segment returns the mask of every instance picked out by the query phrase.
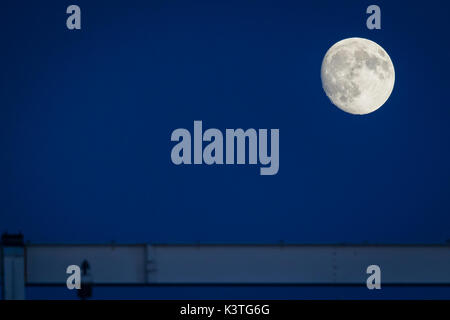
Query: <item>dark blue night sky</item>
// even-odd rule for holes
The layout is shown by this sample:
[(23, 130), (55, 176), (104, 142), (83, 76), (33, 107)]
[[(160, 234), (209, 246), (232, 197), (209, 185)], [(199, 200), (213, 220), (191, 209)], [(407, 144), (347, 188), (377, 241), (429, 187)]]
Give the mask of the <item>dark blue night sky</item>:
[[(368, 1), (161, 1), (76, 1), (2, 1), (0, 5), (1, 36), (0, 71), (0, 231), (22, 231), (27, 239), (36, 242), (196, 242), (271, 243), (275, 242), (318, 243), (364, 242), (375, 243), (441, 243), (450, 238), (450, 110), (448, 100), (450, 82), (448, 4), (441, 1), (376, 1), (382, 11), (382, 30), (367, 30), (366, 23)], [(320, 69), (323, 56), (331, 44), (348, 37), (364, 37), (379, 43), (390, 55), (396, 71), (396, 83), (391, 97), (380, 110), (365, 116), (356, 116), (344, 113), (330, 103), (321, 86)], [(259, 166), (174, 166), (170, 159), (172, 131), (177, 128), (193, 129), (193, 120), (202, 120), (204, 128), (280, 128), (280, 170), (276, 176), (259, 176)], [(69, 4), (78, 4), (82, 11), (82, 31), (67, 31), (65, 10)]]

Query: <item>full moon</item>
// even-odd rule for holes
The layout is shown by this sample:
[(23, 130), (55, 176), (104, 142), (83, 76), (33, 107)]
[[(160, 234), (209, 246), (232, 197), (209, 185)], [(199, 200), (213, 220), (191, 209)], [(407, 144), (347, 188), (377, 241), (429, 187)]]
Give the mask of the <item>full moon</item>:
[(362, 38), (349, 38), (340, 41), (333, 45), (326, 53), (322, 63), (321, 72), (321, 78), (323, 87), (325, 92), (333, 104), (342, 110), (349, 113), (362, 115), (370, 113), (381, 107), (388, 99), (393, 89), (395, 80), (395, 73), (393, 64), (389, 56), (385, 50), (375, 42)]

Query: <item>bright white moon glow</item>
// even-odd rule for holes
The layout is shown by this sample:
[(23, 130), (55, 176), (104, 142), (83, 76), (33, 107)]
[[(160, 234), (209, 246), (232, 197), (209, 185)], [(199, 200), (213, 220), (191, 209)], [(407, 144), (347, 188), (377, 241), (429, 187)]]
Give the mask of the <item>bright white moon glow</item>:
[(395, 80), (395, 73), (393, 64), (389, 56), (383, 48), (373, 41), (361, 38), (349, 38), (338, 42), (331, 47), (327, 52), (322, 62), (321, 73), (322, 84), (325, 91), (332, 103), (344, 111), (353, 114), (367, 114), (376, 110), (386, 102), (390, 95), (393, 89)]

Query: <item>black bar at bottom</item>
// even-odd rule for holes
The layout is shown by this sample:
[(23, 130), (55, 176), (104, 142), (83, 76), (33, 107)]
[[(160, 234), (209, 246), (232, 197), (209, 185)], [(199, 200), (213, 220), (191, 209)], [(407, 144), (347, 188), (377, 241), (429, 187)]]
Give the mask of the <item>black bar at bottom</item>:
[(430, 316), (447, 314), (450, 306), (450, 301), (434, 301), (378, 300), (374, 301), (358, 300), (297, 301), (259, 300), (137, 300), (55, 301), (46, 300), (34, 301), (0, 301), (0, 307), (1, 313), (12, 311), (16, 319), (22, 312), (24, 316), (37, 313), (48, 314), (56, 310), (65, 310), (72, 316), (80, 316), (85, 317), (98, 311), (104, 316), (104, 312), (130, 319), (137, 315), (144, 319), (290, 319), (315, 319), (319, 316), (334, 316), (339, 315), (364, 317), (369, 314), (376, 314), (383, 315), (385, 310), (390, 313), (395, 310), (401, 312), (404, 317), (407, 313), (415, 314), (423, 310)]

